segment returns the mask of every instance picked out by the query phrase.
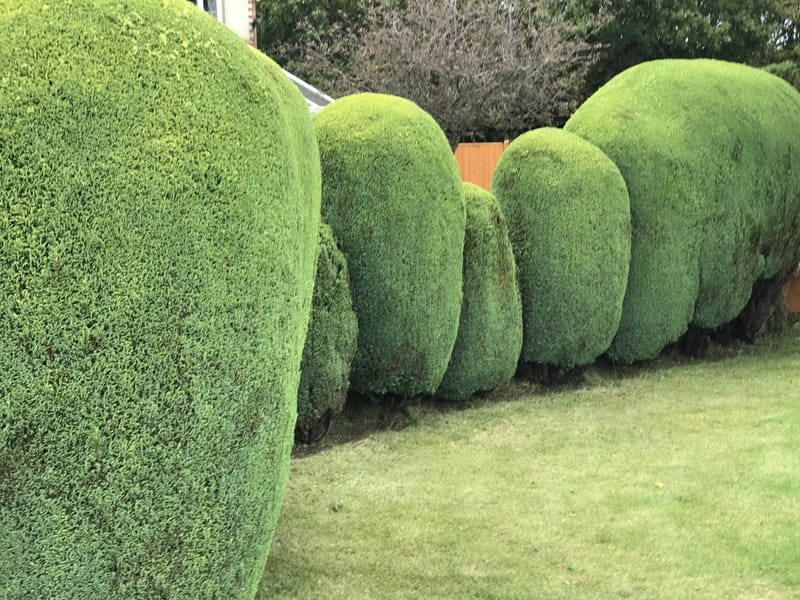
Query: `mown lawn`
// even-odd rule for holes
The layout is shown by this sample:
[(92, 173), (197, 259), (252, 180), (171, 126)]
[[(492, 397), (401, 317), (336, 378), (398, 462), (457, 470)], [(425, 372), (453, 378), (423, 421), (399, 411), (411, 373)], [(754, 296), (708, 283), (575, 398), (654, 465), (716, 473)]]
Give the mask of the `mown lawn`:
[[(359, 599), (432, 598), (800, 598), (800, 331), (795, 329), (752, 346), (717, 351), (713, 361), (691, 361), (666, 358), (638, 369), (593, 368), (580, 387), (553, 391), (520, 382), (496, 397), (473, 400), (465, 410), (445, 410), (438, 404), (424, 404), (410, 408), (413, 424), (400, 431), (384, 431), (294, 460), (286, 499), (258, 598)], [(352, 426), (352, 414), (341, 426)]]

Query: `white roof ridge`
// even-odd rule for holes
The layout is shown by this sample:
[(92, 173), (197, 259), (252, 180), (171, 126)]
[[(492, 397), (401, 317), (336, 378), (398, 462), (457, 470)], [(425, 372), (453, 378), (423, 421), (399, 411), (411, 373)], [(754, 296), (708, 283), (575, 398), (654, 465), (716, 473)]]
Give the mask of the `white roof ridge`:
[(296, 85), (303, 95), (310, 110), (313, 114), (330, 103), (334, 102), (334, 99), (286, 70), (282, 69), (283, 73)]

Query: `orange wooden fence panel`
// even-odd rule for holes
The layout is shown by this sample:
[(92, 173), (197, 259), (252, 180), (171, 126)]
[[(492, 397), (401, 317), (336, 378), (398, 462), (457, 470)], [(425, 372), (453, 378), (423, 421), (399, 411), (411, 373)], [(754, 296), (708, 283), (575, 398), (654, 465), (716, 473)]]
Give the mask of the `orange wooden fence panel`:
[(502, 153), (508, 145), (509, 141), (499, 142), (465, 143), (459, 144), (455, 151), (455, 155), (463, 181), (473, 183), (489, 191), (493, 174)]
[(800, 277), (796, 277), (788, 283), (784, 289), (784, 296), (788, 310), (793, 313), (800, 312)]
[[(509, 141), (499, 142), (460, 143), (455, 151), (455, 155), (463, 181), (473, 183), (489, 191), (493, 174), (501, 155), (508, 145)], [(792, 312), (800, 312), (800, 276), (790, 281), (784, 289), (784, 296), (788, 310)]]

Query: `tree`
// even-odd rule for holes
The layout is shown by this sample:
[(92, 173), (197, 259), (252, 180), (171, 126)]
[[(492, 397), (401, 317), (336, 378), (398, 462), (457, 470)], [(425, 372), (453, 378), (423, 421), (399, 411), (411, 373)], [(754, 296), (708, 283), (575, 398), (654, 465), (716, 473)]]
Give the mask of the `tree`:
[(798, 43), (798, 5), (788, 0), (651, 0), (647, 2), (600, 0), (550, 0), (546, 5), (548, 15), (573, 22), (583, 39), (602, 45), (603, 51), (589, 79), (591, 87), (597, 87), (618, 73), (637, 63), (660, 58), (692, 58), (705, 57), (758, 65), (778, 60)]
[(258, 22), (258, 48), (286, 68), (293, 71), (296, 62), (300, 57), (300, 50), (309, 39), (321, 38), (327, 42), (335, 40), (342, 30), (357, 24), (363, 15), (363, 11), (360, 0), (317, 0), (313, 2), (306, 0), (259, 0), (256, 6)]
[(579, 104), (586, 74), (595, 57), (595, 47), (576, 36), (564, 37), (573, 27), (556, 20), (542, 21), (534, 3), (503, 0), (408, 0), (404, 5), (375, 3), (365, 6), (361, 26), (334, 39), (326, 38), (324, 33), (302, 40), (298, 72), (314, 81), (329, 86), (328, 91), (338, 95), (359, 91), (373, 91), (408, 97), (435, 117), (454, 146), (461, 140), (501, 139), (540, 126), (563, 122)]

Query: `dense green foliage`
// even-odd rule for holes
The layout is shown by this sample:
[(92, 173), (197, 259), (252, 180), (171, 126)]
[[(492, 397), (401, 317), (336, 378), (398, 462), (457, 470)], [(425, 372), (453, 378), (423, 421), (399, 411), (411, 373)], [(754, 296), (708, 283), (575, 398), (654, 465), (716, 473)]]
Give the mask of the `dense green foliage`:
[(360, 0), (317, 0), (310, 2), (303, 0), (259, 0), (256, 6), (258, 33), (258, 45), (260, 49), (290, 70), (294, 70), (297, 60), (301, 57), (303, 47), (310, 40), (330, 40), (341, 34), (343, 29), (356, 27), (362, 18), (363, 10)]
[(777, 63), (773, 63), (764, 67), (767, 72), (782, 78), (792, 85), (796, 89), (800, 90), (800, 66), (795, 62), (791, 60), (788, 60)]
[(614, 358), (625, 362), (651, 358), (686, 331), (689, 324), (711, 330), (736, 318), (749, 299), (755, 281), (770, 279), (798, 262), (800, 235), (800, 160), (796, 135), (800, 128), (800, 94), (782, 80), (759, 69), (711, 60), (666, 60), (642, 64), (619, 75), (590, 98), (567, 123), (566, 129), (596, 144), (617, 164), (629, 188), (633, 227), (630, 275), (620, 328), (610, 352)]
[(761, 65), (789, 58), (800, 36), (796, 23), (800, 22), (800, 9), (797, 3), (784, 0), (662, 0), (656, 2), (610, 2), (606, 0), (545, 0), (548, 12), (577, 25), (587, 40), (602, 45), (600, 60), (592, 68), (591, 82), (594, 89), (625, 69), (644, 61), (665, 58), (712, 58)]
[(338, 248), (328, 225), (322, 223), (320, 231), (320, 247), (309, 327), (304, 347), (298, 396), (298, 413), (295, 436), (304, 442), (319, 436), (343, 407), (349, 384), (350, 367), (356, 348), (358, 326), (352, 303), (347, 265), (344, 256)]
[(626, 285), (630, 255), (630, 208), (625, 183), (614, 163), (598, 148), (572, 134), (556, 129), (545, 128), (526, 133), (513, 141), (501, 157), (493, 178), (492, 189), (506, 216), (511, 243), (517, 263), (523, 307), (524, 336), (522, 357), (525, 362), (567, 368), (590, 363), (608, 349), (618, 327)]
[(323, 183), (322, 217), (331, 227), (347, 261), (359, 329), (358, 346), (351, 374), (352, 389), (369, 393), (388, 393), (408, 396), (435, 392), (445, 372), (457, 334), (462, 292), (462, 261), (465, 221), (462, 189), (458, 167), (444, 134), (432, 118), (409, 100), (378, 94), (359, 94), (339, 99), (315, 115), (314, 124), (319, 144)]
[(265, 561), (286, 481), (304, 336), (310, 312), (319, 222), (319, 160), (310, 120), (301, 96), (270, 60), (258, 61), (237, 36), (184, 0), (139, 0), (133, 5), (109, 0), (47, 3), (0, 0), (0, 391), (0, 596), (7, 599), (252, 598)]
[(522, 311), (515, 264), (504, 217), (496, 200), (490, 193), (467, 182), (464, 186), (464, 199), (466, 211), (466, 230), (464, 246), (463, 295), (459, 328), (451, 359), (437, 395), (458, 400), (464, 399), (476, 392), (491, 390), (508, 383), (515, 373), (522, 343)]

